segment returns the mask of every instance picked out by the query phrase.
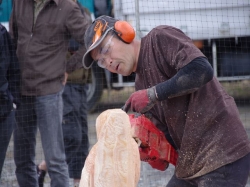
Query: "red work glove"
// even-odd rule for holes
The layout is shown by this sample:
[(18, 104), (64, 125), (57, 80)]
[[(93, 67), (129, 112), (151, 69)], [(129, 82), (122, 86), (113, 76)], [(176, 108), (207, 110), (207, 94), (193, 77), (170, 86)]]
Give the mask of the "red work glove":
[(148, 111), (153, 107), (157, 100), (156, 94), (155, 87), (150, 87), (152, 88), (137, 91), (131, 94), (131, 95), (122, 108), (125, 112), (129, 112), (130, 107), (133, 112), (143, 113), (142, 114)]

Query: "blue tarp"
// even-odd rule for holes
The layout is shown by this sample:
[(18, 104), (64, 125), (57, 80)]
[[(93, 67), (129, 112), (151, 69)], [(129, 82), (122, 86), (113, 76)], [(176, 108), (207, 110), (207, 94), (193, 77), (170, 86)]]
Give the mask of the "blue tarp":
[(12, 6), (12, 1), (10, 0), (3, 0), (1, 5), (0, 6), (0, 22), (8, 22), (10, 17)]
[(82, 6), (84, 6), (89, 9), (89, 10), (92, 14), (94, 11), (94, 4), (93, 0), (78, 0), (79, 4), (80, 2)]

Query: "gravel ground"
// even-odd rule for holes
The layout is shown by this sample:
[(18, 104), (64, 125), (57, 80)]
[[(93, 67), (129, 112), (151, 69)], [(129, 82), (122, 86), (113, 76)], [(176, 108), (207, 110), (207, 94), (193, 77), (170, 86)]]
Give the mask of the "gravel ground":
[[(174, 172), (174, 167), (170, 166), (167, 170), (163, 172), (152, 169), (148, 164), (142, 162), (141, 169), (141, 177), (139, 182), (138, 187), (165, 187), (168, 181)], [(13, 142), (11, 139), (8, 149), (3, 169), (2, 173), (2, 177), (0, 181), (0, 187), (18, 187), (15, 175), (15, 167), (13, 159)], [(101, 112), (97, 112), (95, 113), (89, 114), (88, 118), (89, 132), (89, 138), (91, 146), (96, 143), (96, 139), (95, 122), (96, 118)], [(246, 105), (240, 104), (239, 109), (242, 120), (250, 138), (250, 105)], [(36, 153), (37, 151), (36, 163), (38, 163), (44, 158), (43, 153), (41, 145), (40, 137), (38, 133), (37, 140), (37, 146)], [(47, 174), (44, 187), (49, 187), (50, 180)], [(96, 109), (100, 111), (111, 107), (107, 105), (105, 106), (100, 106)], [(73, 182), (74, 181), (70, 180), (70, 187), (73, 187)], [(247, 186), (250, 187), (250, 175)], [(117, 108), (121, 106), (118, 103)]]

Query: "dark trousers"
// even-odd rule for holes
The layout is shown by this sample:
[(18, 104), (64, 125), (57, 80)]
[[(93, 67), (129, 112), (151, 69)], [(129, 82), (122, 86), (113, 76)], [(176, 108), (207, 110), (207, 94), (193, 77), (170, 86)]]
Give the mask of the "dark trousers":
[(248, 178), (250, 171), (250, 153), (248, 154), (242, 158), (234, 162), (221, 167), (207, 174), (200, 177), (195, 178), (191, 180), (183, 180), (179, 179), (174, 175), (169, 182), (167, 186), (168, 187), (245, 187), (247, 183)]
[(1, 174), (5, 158), (7, 149), (9, 144), (12, 133), (14, 128), (16, 124), (15, 119), (15, 111), (11, 111), (6, 118), (0, 120), (0, 176), (1, 178)]
[(63, 97), (64, 106), (63, 123), (62, 127), (63, 127), (64, 140), (66, 159), (68, 165), (70, 178), (79, 179), (81, 178), (81, 172), (85, 162), (85, 160), (88, 154), (89, 146), (88, 134), (87, 115), (87, 85), (67, 83), (64, 90)]

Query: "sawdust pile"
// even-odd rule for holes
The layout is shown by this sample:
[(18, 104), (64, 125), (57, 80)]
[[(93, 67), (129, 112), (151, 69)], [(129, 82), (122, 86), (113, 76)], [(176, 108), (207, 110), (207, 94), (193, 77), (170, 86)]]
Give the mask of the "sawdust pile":
[(83, 169), (80, 183), (80, 187), (136, 187), (138, 183), (140, 175), (140, 158), (138, 148), (138, 146), (135, 141), (132, 137), (131, 131), (131, 127), (128, 115), (120, 109), (114, 109), (110, 110), (107, 110), (100, 114), (96, 120), (97, 142), (93, 147), (90, 152), (85, 162), (85, 165)]

